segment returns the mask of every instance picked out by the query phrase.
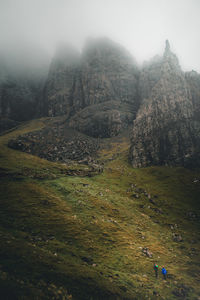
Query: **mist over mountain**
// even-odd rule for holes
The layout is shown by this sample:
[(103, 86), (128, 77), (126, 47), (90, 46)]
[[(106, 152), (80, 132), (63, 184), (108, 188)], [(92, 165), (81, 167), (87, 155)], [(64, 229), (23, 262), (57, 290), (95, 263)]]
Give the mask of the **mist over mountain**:
[(33, 47), (25, 45), (21, 45), (16, 49), (9, 49), (9, 51), (1, 51), (0, 56), (0, 106), (1, 128), (8, 129), (15, 121), (19, 122), (22, 121), (29, 120), (39, 115), (39, 105), (43, 91), (43, 86), (47, 76), (49, 65), (49, 59), (45, 52)]
[(48, 60), (43, 53), (36, 53), (35, 58), (30, 61), (21, 53), (17, 65), (13, 64), (13, 58), (1, 60), (0, 106), (2, 128), (7, 128), (11, 126), (13, 121), (22, 121), (31, 119), (37, 116), (65, 116), (67, 126), (93, 137), (111, 137), (117, 135), (124, 129), (133, 125), (131, 140), (130, 158), (134, 167), (142, 167), (150, 165), (192, 165), (199, 164), (199, 123), (200, 97), (199, 74), (194, 71), (183, 73), (177, 57), (171, 50), (167, 40), (163, 56), (156, 56), (148, 62), (144, 63), (143, 67), (139, 67), (132, 55), (123, 47), (107, 38), (89, 39), (81, 54), (71, 45), (62, 44), (58, 47), (50, 65), (48, 73)]
[(4, 0), (0, 0), (0, 249), (0, 299), (25, 300), (117, 300), (150, 299), (173, 300), (182, 299), (200, 300), (199, 274), (200, 270), (200, 122), (200, 34), (200, 0)]

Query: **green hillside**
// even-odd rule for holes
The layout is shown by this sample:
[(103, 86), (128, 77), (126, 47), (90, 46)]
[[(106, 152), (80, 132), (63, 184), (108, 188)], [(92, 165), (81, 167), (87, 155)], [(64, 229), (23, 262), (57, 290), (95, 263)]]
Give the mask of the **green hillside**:
[[(89, 166), (72, 163), (68, 165), (50, 162), (32, 155), (8, 148), (7, 144), (9, 140), (28, 132), (38, 130), (48, 125), (49, 119), (40, 119), (27, 123), (0, 137), (0, 242), (0, 285), (1, 299), (143, 299), (200, 299), (200, 238), (199, 234), (200, 220), (200, 171), (181, 168), (161, 167), (153, 167), (141, 169), (133, 169), (128, 162), (129, 139), (126, 135), (103, 140), (97, 157), (104, 165), (104, 171), (97, 175), (92, 173)], [(159, 276), (156, 280), (153, 268), (154, 261), (159, 264)], [(166, 267), (168, 274), (166, 282), (161, 275), (162, 264)]]

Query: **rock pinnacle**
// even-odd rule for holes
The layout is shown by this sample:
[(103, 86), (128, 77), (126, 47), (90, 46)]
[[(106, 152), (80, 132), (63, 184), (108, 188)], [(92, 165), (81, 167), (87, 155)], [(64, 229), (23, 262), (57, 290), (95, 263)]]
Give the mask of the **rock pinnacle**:
[(165, 52), (169, 52), (170, 50), (170, 44), (168, 40), (168, 38), (166, 41)]

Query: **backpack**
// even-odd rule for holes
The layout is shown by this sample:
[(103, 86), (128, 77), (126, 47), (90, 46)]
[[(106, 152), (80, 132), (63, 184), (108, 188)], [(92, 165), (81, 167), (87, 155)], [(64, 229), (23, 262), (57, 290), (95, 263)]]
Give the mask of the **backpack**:
[(154, 264), (154, 270), (158, 270), (158, 265), (156, 264)]

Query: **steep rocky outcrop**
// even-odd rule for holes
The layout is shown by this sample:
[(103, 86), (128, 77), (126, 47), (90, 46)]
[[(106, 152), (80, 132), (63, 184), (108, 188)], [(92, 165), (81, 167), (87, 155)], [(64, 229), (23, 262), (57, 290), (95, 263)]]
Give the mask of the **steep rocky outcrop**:
[(35, 67), (33, 62), (24, 68), (23, 63), (17, 64), (23, 67), (6, 65), (4, 61), (0, 60), (0, 131), (16, 126), (18, 121), (25, 121), (39, 115), (52, 117), (64, 115), (64, 122), (66, 127), (95, 138), (100, 138), (116, 136), (125, 128), (134, 123), (131, 140), (130, 159), (134, 167), (143, 167), (151, 165), (182, 165), (187, 166), (200, 165), (200, 75), (194, 71), (185, 73), (181, 69), (179, 62), (175, 54), (171, 52), (168, 40), (163, 57), (157, 56), (145, 64), (140, 71), (131, 55), (121, 46), (106, 38), (89, 40), (81, 55), (72, 47), (67, 45), (58, 48), (50, 67), (47, 79), (44, 85), (45, 71), (46, 67)]
[(109, 137), (117, 135), (122, 129), (128, 126), (128, 124), (131, 124), (135, 116), (132, 105), (118, 101), (108, 101), (103, 103), (91, 105), (83, 109), (72, 117), (69, 122), (69, 126), (83, 132), (88, 135), (95, 137)]
[(194, 110), (194, 120), (196, 121), (200, 121), (200, 74), (199, 74), (193, 70), (194, 71), (188, 72), (186, 72), (185, 77), (190, 89), (192, 99)]
[(25, 121), (30, 119), (34, 117), (36, 113), (36, 107), (37, 97), (39, 93), (39, 88), (32, 85), (34, 83), (29, 82), (25, 79), (20, 79), (8, 77), (2, 84), (1, 87), (1, 96), (0, 94), (1, 102), (1, 113), (4, 118), (8, 118), (17, 121)]
[[(135, 62), (131, 55), (123, 48), (117, 44), (105, 38), (103, 39), (89, 41), (83, 52), (81, 70), (81, 90), (80, 88), (75, 91), (73, 98), (72, 116), (69, 122), (70, 126), (89, 135), (96, 137), (109, 137), (118, 134), (122, 128), (124, 128), (131, 124), (136, 114), (139, 105), (138, 86), (138, 76), (139, 72)], [(82, 96), (84, 109), (80, 109), (79, 100)]]
[(30, 120), (40, 114), (38, 108), (42, 93), (44, 82), (46, 79), (48, 64), (47, 60), (42, 57), (39, 60), (39, 57), (43, 55), (38, 54), (38, 57), (34, 59), (33, 57), (27, 57), (27, 61), (21, 53), (12, 53), (9, 57), (5, 55), (0, 54), (0, 126), (0, 131), (8, 129), (18, 122)]
[[(141, 105), (134, 123), (131, 141), (130, 157), (134, 167), (143, 167), (151, 165), (191, 165), (200, 164), (200, 157), (199, 153), (200, 145), (200, 125), (198, 121), (194, 122), (194, 101), (192, 101), (192, 95), (190, 87), (179, 65), (176, 55), (171, 52), (169, 42), (166, 40), (166, 48), (162, 59), (156, 71), (156, 76), (151, 80), (152, 69), (151, 65), (143, 70), (143, 75), (140, 80), (140, 86), (148, 79), (143, 85), (148, 86), (144, 94)], [(196, 100), (196, 93), (193, 91), (194, 97)]]
[(83, 49), (82, 62), (82, 82), (85, 106), (102, 103), (107, 101), (114, 100), (132, 104), (136, 107), (137, 99), (137, 83), (138, 71), (136, 63), (131, 55), (121, 46), (105, 38), (102, 39), (89, 41), (84, 50)]
[(58, 50), (52, 62), (45, 88), (45, 97), (44, 108), (47, 108), (46, 114), (49, 116), (57, 116), (65, 114), (69, 120), (69, 126), (89, 135), (97, 137), (106, 137), (118, 134), (120, 130), (132, 122), (136, 114), (139, 105), (138, 88), (138, 69), (134, 60), (130, 54), (123, 47), (105, 38), (94, 40), (89, 41), (83, 51), (81, 59), (73, 48), (68, 46)]
[(42, 110), (42, 114), (46, 114), (49, 116), (57, 116), (67, 114), (69, 114), (71, 105), (73, 107), (73, 94), (77, 87), (77, 82), (79, 82), (80, 72), (79, 53), (71, 46), (67, 45), (63, 45), (58, 48), (54, 57), (51, 64), (47, 80), (44, 91), (44, 101)]
[(141, 99), (143, 99), (148, 98), (154, 85), (158, 82), (161, 76), (161, 69), (162, 61), (162, 57), (158, 56), (155, 56), (154, 58), (149, 61), (145, 62), (142, 69), (140, 73), (139, 80), (139, 94)]

